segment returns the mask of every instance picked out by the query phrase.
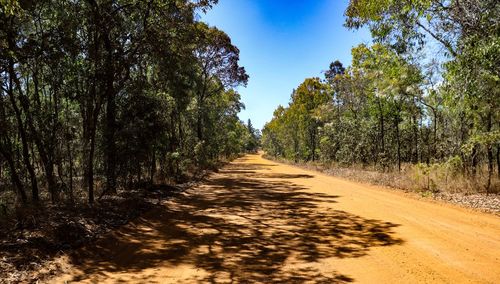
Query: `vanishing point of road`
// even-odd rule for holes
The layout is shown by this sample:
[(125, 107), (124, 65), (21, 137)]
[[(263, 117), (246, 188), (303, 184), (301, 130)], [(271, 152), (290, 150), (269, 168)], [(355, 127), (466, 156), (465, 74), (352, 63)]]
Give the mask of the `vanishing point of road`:
[(151, 283), (424, 283), (500, 283), (500, 217), (445, 204), (412, 198), (401, 192), (352, 182), (264, 159), (259, 155), (247, 155), (225, 166), (217, 173), (213, 174), (201, 185), (176, 194), (165, 202), (161, 209), (154, 209), (135, 221), (61, 261), (65, 263), (65, 273), (49, 282), (118, 283), (122, 282)]

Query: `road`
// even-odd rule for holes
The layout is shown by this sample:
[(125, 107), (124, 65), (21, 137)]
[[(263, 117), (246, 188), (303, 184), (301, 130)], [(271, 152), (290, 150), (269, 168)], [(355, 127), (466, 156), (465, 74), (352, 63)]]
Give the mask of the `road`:
[(231, 163), (212, 176), (202, 185), (179, 194), (166, 202), (163, 209), (154, 210), (67, 259), (66, 273), (49, 281), (55, 283), (78, 281), (92, 283), (138, 282), (143, 283), (417, 283), (500, 283), (500, 217), (472, 211), (450, 205), (415, 199), (397, 191), (351, 182), (314, 172), (266, 160), (259, 155), (248, 155)]

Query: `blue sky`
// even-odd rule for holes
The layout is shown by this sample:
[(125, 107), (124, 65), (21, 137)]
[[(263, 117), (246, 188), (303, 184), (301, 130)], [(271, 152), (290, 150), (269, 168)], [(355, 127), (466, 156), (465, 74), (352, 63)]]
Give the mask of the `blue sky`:
[(351, 63), (350, 49), (361, 42), (369, 43), (371, 38), (367, 30), (350, 31), (343, 27), (344, 19), (343, 14), (349, 0), (219, 0), (219, 4), (206, 14), (201, 16), (202, 20), (224, 31), (231, 37), (232, 41), (240, 50), (240, 64), (245, 67), (250, 77), (247, 88), (238, 88), (247, 109), (240, 113), (240, 118), (245, 121), (250, 118), (255, 127), (261, 129), (272, 117), (273, 112), (279, 104), (287, 106), (291, 92), (307, 77), (323, 77), (322, 71), (326, 70), (331, 62), (338, 59), (346, 65)]

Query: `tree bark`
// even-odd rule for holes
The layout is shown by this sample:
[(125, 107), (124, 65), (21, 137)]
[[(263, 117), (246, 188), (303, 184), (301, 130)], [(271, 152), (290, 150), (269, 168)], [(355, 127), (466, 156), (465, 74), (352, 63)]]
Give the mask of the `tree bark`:
[(105, 132), (106, 146), (106, 193), (116, 193), (116, 144), (115, 140), (116, 124), (116, 96), (113, 85), (114, 81), (114, 72), (112, 50), (109, 39), (105, 39), (105, 44), (107, 51), (106, 68), (107, 68), (105, 97), (107, 101), (106, 118), (106, 128)]
[[(7, 162), (10, 172), (10, 176), (12, 184), (15, 189), (15, 193), (18, 199), (24, 205), (27, 201), (27, 196), (21, 181), (17, 172), (14, 160), (12, 157), (12, 147), (9, 139), (6, 135), (4, 139), (8, 141), (8, 143), (2, 142), (2, 137), (0, 137), (0, 153), (4, 158)], [(6, 121), (6, 115), (4, 106), (3, 95), (4, 94), (0, 93), (0, 121), (2, 126)], [(0, 129), (1, 133), (5, 133), (5, 129)], [(9, 144), (7, 146), (4, 144)]]
[(156, 173), (156, 154), (154, 149), (152, 152), (152, 153), (150, 169), (150, 184), (153, 185), (154, 183), (154, 177)]
[[(491, 180), (493, 173), (493, 145), (488, 143), (487, 148), (488, 170), (488, 177), (486, 189), (486, 193), (489, 194), (489, 192), (491, 184)], [(492, 114), (491, 109), (488, 113), (487, 120), (487, 132), (490, 132), (492, 128)]]
[(400, 173), (401, 169), (401, 145), (400, 138), (399, 119), (399, 114), (398, 114), (395, 120), (396, 135), (397, 143), (397, 158), (398, 170)]
[[(23, 160), (29, 175), (31, 184), (32, 192), (32, 199), (35, 203), (39, 201), (39, 193), (37, 179), (35, 171), (32, 163), (30, 158), (29, 149), (26, 130), (21, 116), (21, 111), (17, 105), (14, 95), (13, 88), (14, 80), (13, 76), (15, 76), (14, 65), (12, 58), (9, 58), (9, 87), (8, 94), (12, 107), (14, 111), (17, 123), (22, 145), (22, 152)], [(13, 47), (12, 44), (13, 44), (12, 40), (9, 40), (9, 46), (12, 50)]]
[(27, 202), (27, 196), (23, 186), (16, 169), (14, 160), (13, 159), (11, 155), (10, 150), (4, 148), (2, 144), (0, 144), (0, 152), (7, 162), (8, 166), (9, 166), (10, 172), (11, 181), (13, 185), (16, 189), (15, 191), (16, 195), (20, 200), (22, 204), (26, 204)]
[(497, 173), (499, 179), (500, 177), (500, 144), (497, 144), (497, 153), (496, 157), (497, 165)]
[[(382, 104), (379, 97), (378, 99), (377, 97), (377, 103), (379, 110), (379, 115), (380, 133), (381, 153), (382, 153), (384, 160), (385, 158), (385, 133), (384, 118)], [(385, 172), (385, 161), (383, 161), (383, 166)], [(380, 157), (377, 157), (377, 161), (378, 159)]]

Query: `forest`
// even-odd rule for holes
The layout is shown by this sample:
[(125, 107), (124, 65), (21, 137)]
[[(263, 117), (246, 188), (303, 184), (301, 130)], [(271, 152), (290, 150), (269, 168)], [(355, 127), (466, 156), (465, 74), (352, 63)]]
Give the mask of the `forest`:
[(406, 186), (435, 191), (472, 192), (500, 192), (500, 2), (493, 0), (464, 0), (460, 1), (432, 0), (405, 1), (351, 0), (345, 12), (345, 26), (353, 30), (364, 28), (369, 29), (374, 44), (361, 44), (352, 48), (352, 65), (346, 66), (338, 61), (332, 62), (324, 73), (324, 78), (307, 78), (292, 93), (288, 107), (280, 106), (275, 110), (272, 120), (265, 125), (262, 138), (263, 148), (269, 156), (297, 163), (312, 162), (332, 167), (351, 167), (410, 177)]
[(500, 218), (500, 0), (0, 0), (0, 283), (496, 283), (500, 277)]
[(1, 0), (0, 6), (0, 205), (4, 215), (11, 207), (22, 205), (93, 203), (104, 196), (116, 194), (118, 190), (130, 188), (133, 184), (176, 183), (189, 179), (206, 169), (216, 168), (221, 161), (228, 160), (246, 151), (254, 151), (257, 146), (258, 132), (250, 123), (244, 123), (236, 116), (244, 107), (236, 87), (246, 85), (249, 77), (243, 67), (239, 65), (239, 51), (226, 33), (201, 21), (199, 16), (216, 4), (216, 0), (189, 1), (129, 0), (117, 1)]

